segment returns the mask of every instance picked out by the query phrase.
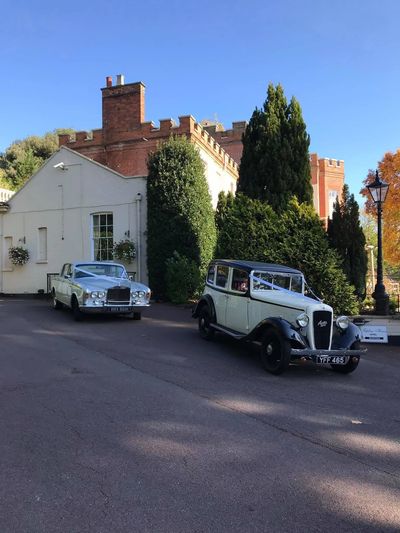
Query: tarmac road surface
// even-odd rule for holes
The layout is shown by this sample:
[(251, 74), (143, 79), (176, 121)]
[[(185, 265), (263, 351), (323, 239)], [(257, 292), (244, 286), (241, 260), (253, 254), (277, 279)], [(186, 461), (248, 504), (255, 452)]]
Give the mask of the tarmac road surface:
[(121, 317), (90, 317), (77, 324), (67, 310), (54, 311), (47, 301), (0, 298), (0, 533), (52, 533), (185, 532), (400, 532), (400, 347), (371, 345), (355, 373), (345, 376), (314, 366), (291, 367), (282, 377), (269, 375), (260, 368), (255, 349), (218, 335), (212, 343), (200, 339), (189, 309), (155, 303), (140, 322)]

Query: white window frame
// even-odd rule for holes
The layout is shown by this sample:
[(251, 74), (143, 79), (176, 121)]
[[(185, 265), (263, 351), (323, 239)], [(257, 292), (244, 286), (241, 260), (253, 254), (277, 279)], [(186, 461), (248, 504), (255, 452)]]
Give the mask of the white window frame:
[[(111, 251), (108, 258), (104, 258), (98, 259), (95, 255), (95, 217), (99, 217), (103, 215), (112, 217), (112, 235), (111, 239), (113, 244), (114, 240), (114, 215), (112, 211), (102, 211), (100, 212), (91, 213), (91, 256), (94, 261), (100, 260), (105, 261), (109, 261), (113, 260), (112, 249), (109, 248)], [(106, 228), (110, 227), (106, 223)]]
[[(38, 227), (37, 236), (37, 263), (47, 263), (48, 261), (48, 232), (47, 227), (41, 226), (43, 227)], [(44, 235), (44, 252), (42, 255), (41, 250), (41, 235)]]

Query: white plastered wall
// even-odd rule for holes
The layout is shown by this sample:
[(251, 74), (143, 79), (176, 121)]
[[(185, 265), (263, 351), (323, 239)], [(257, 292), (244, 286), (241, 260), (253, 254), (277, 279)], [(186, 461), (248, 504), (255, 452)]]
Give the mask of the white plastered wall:
[(213, 208), (216, 208), (218, 201), (218, 195), (220, 191), (224, 191), (225, 193), (232, 192), (234, 195), (236, 191), (236, 179), (230, 172), (227, 167), (223, 168), (205, 149), (198, 147), (200, 156), (205, 165), (205, 172), (211, 196)]
[[(146, 203), (146, 178), (126, 178), (62, 146), (9, 202), (9, 212), (0, 215), (2, 245), (0, 249), (1, 259), (0, 292), (8, 294), (31, 293), (47, 290), (47, 274), (59, 272), (64, 262), (93, 260), (92, 225), (92, 214), (102, 212), (113, 212), (114, 242), (123, 239), (128, 235), (140, 248), (134, 263), (126, 266), (128, 270), (136, 272), (140, 281), (147, 283), (147, 260), (145, 246), (145, 233), (147, 216)], [(28, 248), (30, 259), (26, 265), (6, 268), (4, 241), (5, 237), (12, 237), (13, 246), (20, 245)], [(39, 228), (47, 228), (47, 260), (39, 260)], [(62, 162), (64, 166), (54, 167)]]

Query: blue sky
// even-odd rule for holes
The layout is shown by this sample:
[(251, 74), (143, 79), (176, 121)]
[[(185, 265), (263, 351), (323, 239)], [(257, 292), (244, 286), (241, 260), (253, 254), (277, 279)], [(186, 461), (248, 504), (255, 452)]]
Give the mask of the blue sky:
[(288, 99), (293, 95), (299, 100), (311, 139), (311, 150), (321, 156), (345, 160), (346, 181), (356, 196), (369, 168), (375, 168), (384, 153), (400, 148), (400, 34), (398, 27), (400, 4), (399, 0), (274, 0), (176, 0), (118, 1), (70, 0), (66, 3), (32, 0), (2, 0), (0, 47), (2, 79), (0, 90), (0, 152), (17, 139), (63, 127), (83, 130), (101, 127), (101, 92), (107, 75), (125, 74), (125, 82), (143, 81), (146, 86), (146, 121), (191, 114), (198, 120), (215, 117), (227, 127), (234, 121), (249, 119), (255, 107), (263, 104), (268, 82), (282, 83)]

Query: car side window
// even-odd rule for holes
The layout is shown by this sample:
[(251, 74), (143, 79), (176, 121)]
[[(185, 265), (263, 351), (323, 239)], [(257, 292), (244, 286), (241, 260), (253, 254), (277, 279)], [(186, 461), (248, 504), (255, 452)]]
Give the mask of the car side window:
[(215, 281), (216, 286), (222, 288), (226, 288), (227, 286), (229, 269), (228, 267), (220, 265), (217, 266), (216, 277), (216, 283)]
[(214, 284), (215, 272), (215, 265), (211, 265), (208, 270), (207, 277), (207, 283)]
[(248, 288), (248, 275), (246, 271), (241, 270), (237, 269), (233, 269), (232, 273), (232, 277), (231, 288), (232, 290), (244, 293), (247, 292)]
[(68, 276), (66, 275), (71, 275), (71, 265), (69, 264), (65, 264), (63, 268), (62, 274), (60, 274), (64, 277)]

